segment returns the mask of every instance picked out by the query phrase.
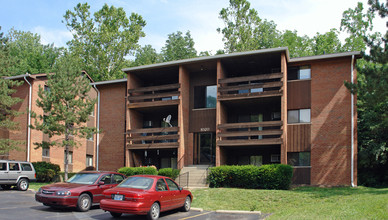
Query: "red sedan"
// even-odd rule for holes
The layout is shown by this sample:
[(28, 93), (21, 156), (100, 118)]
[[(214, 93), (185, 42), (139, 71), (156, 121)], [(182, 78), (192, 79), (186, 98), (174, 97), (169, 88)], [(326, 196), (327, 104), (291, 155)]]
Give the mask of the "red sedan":
[(109, 189), (116, 186), (123, 181), (126, 177), (118, 172), (88, 171), (78, 173), (73, 176), (65, 183), (57, 183), (48, 185), (41, 187), (35, 195), (35, 200), (47, 206), (60, 207), (77, 207), (79, 211), (88, 211), (92, 205), (97, 204), (104, 198), (103, 193), (104, 190)]
[(136, 176), (129, 177), (116, 187), (105, 191), (104, 192), (106, 199), (101, 200), (100, 204), (100, 208), (106, 211), (109, 211), (113, 217), (120, 217), (124, 213), (142, 215), (147, 215), (148, 219), (154, 220), (159, 218), (160, 212), (180, 208), (184, 211), (189, 211), (193, 197), (190, 191), (182, 189), (180, 186), (171, 179), (163, 176), (143, 175), (134, 175)]

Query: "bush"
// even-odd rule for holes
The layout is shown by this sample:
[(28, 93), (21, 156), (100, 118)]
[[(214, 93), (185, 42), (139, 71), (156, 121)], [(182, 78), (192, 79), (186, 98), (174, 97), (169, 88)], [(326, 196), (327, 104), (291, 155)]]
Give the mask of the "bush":
[(232, 187), (252, 189), (288, 189), (291, 183), (293, 171), (292, 167), (288, 165), (278, 164), (274, 164), (270, 165), (265, 165), (258, 167), (253, 165), (239, 166), (225, 166), (215, 167), (211, 168), (208, 178), (209, 185), (216, 188), (221, 187)]
[(158, 171), (158, 175), (163, 176), (169, 177), (170, 178), (174, 180), (179, 176), (180, 172), (180, 170), (178, 169), (167, 168), (163, 168)]
[(32, 163), (35, 169), (36, 173), (37, 182), (52, 182), (54, 178), (58, 173), (60, 170), (60, 166), (56, 164), (53, 164), (49, 162), (40, 161), (42, 162), (34, 162)]
[(122, 167), (118, 169), (118, 172), (127, 176), (138, 175), (144, 174), (153, 175), (157, 175), (158, 173), (156, 168), (154, 167)]

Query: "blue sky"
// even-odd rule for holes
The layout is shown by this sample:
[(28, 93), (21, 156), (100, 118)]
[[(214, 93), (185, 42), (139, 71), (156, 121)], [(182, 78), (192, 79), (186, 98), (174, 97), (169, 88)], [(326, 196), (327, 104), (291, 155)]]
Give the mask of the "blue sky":
[[(102, 8), (103, 4), (113, 5), (117, 7), (123, 7), (128, 16), (132, 11), (140, 14), (147, 23), (145, 30), (146, 36), (140, 40), (140, 45), (150, 44), (159, 51), (164, 45), (168, 34), (178, 31), (185, 32), (190, 30), (198, 52), (208, 50), (214, 52), (223, 48), (222, 35), (217, 33), (216, 29), (224, 25), (218, 17), (220, 9), (228, 6), (228, 0), (104, 0), (89, 0), (92, 13)], [(317, 32), (323, 33), (333, 28), (339, 28), (343, 10), (354, 8), (359, 0), (250, 0), (251, 6), (256, 9), (262, 19), (273, 20), (278, 26), (278, 30), (297, 30), (299, 34), (306, 34), (311, 37)], [(30, 31), (41, 35), (43, 44), (53, 43), (57, 46), (65, 46), (67, 41), (71, 39), (71, 34), (62, 21), (66, 10), (73, 10), (77, 3), (87, 1), (73, 0), (0, 0), (1, 5), (0, 12), (0, 25), (5, 33), (13, 27), (17, 30)], [(375, 23), (375, 29), (382, 31), (386, 30), (384, 21), (380, 20)], [(366, 0), (361, 0), (367, 8)]]

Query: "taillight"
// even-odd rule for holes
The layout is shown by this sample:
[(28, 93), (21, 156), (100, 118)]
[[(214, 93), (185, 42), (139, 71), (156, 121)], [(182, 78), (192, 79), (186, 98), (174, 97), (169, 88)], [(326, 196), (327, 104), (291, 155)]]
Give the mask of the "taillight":
[(36, 172), (35, 174), (35, 180), (36, 178)]

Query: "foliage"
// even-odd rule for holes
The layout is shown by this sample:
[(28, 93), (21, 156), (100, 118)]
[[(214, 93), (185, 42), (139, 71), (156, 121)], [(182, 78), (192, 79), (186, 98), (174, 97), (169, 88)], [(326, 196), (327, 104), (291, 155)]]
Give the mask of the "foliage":
[[(11, 132), (19, 130), (18, 123), (13, 120), (14, 117), (16, 117), (22, 113), (12, 108), (14, 106), (23, 100), (12, 95), (16, 92), (15, 88), (23, 84), (23, 81), (5, 79), (4, 77), (11, 75), (9, 69), (14, 63), (11, 56), (9, 52), (9, 46), (7, 45), (8, 39), (4, 37), (2, 31), (0, 34), (0, 114), (0, 132), (6, 131)], [(7, 139), (9, 138), (0, 138), (0, 155), (7, 154), (11, 150), (20, 150), (19, 146), (23, 142)]]
[(179, 176), (180, 172), (180, 170), (178, 169), (167, 168), (163, 168), (158, 171), (158, 175), (163, 176), (169, 177), (174, 180)]
[[(388, 170), (388, 94), (388, 54), (387, 50), (388, 30), (382, 38), (380, 33), (376, 33), (368, 34), (365, 30), (369, 29), (372, 23), (371, 19), (375, 16), (371, 14), (378, 13), (383, 18), (388, 15), (387, 5), (381, 4), (376, 0), (371, 0), (368, 2), (370, 6), (366, 15), (359, 13), (360, 3), (354, 11), (359, 11), (353, 14), (349, 17), (345, 17), (350, 25), (346, 26), (346, 30), (352, 34), (353, 38), (362, 37), (366, 45), (369, 49), (369, 53), (362, 53), (363, 61), (357, 65), (358, 76), (357, 83), (353, 84), (346, 82), (345, 84), (352, 92), (357, 94), (358, 120), (358, 140), (359, 176), (360, 184), (371, 185), (387, 185), (386, 172), (379, 172)], [(360, 25), (365, 19), (367, 20)]]
[(197, 52), (194, 47), (194, 41), (189, 31), (186, 32), (185, 36), (183, 36), (183, 33), (179, 31), (175, 33), (169, 34), (164, 47), (162, 49), (162, 53), (163, 61), (171, 61), (185, 59), (189, 58), (193, 58), (197, 56)]
[(292, 175), (293, 171), (291, 166), (287, 165), (279, 164), (273, 164), (269, 165), (265, 165), (258, 167), (253, 165), (239, 166), (225, 166), (215, 167), (211, 168), (208, 178), (209, 183), (211, 187), (232, 187), (252, 189), (288, 189), (291, 183)]
[(227, 53), (253, 50), (265, 48), (271, 48), (278, 44), (277, 41), (279, 37), (279, 32), (276, 28), (276, 24), (272, 21), (262, 20), (255, 9), (250, 8), (250, 3), (246, 0), (230, 0), (228, 8), (222, 8), (219, 14), (219, 18), (223, 20), (225, 27), (217, 29), (217, 32), (223, 34), (224, 48)]
[(129, 176), (136, 175), (146, 174), (153, 175), (157, 175), (158, 173), (157, 169), (155, 167), (151, 166), (152, 167), (122, 167), (118, 169), (118, 172), (123, 174), (129, 177)]
[(10, 65), (9, 71), (14, 75), (29, 73), (32, 74), (43, 73), (47, 73), (52, 72), (55, 61), (62, 55), (63, 48), (56, 48), (53, 44), (43, 45), (40, 43), (41, 39), (40, 35), (29, 32), (22, 31), (18, 31), (12, 28), (7, 35), (9, 39), (8, 44), (10, 56), (12, 56), (15, 62), (11, 67)]
[(312, 41), (312, 52), (314, 55), (327, 54), (333, 53), (342, 52), (342, 48), (341, 43), (338, 37), (339, 31), (334, 28), (333, 27), (330, 31), (323, 34), (318, 33), (313, 37)]
[(37, 182), (52, 182), (55, 176), (59, 173), (60, 169), (60, 167), (59, 165), (48, 162), (40, 161), (42, 162), (34, 162), (32, 163), (35, 169), (36, 173)]
[(290, 30), (286, 30), (281, 34), (280, 39), (280, 45), (285, 46), (287, 46), (289, 50), (290, 56), (295, 57), (299, 57), (308, 56), (313, 54), (311, 46), (312, 46), (312, 41), (307, 35), (301, 36), (298, 35), (296, 30), (292, 31)]
[(35, 120), (34, 124), (31, 128), (41, 131), (49, 136), (50, 142), (43, 141), (39, 143), (33, 143), (38, 147), (46, 148), (54, 145), (65, 148), (65, 180), (67, 180), (68, 164), (67, 160), (69, 148), (77, 145), (74, 139), (70, 139), (70, 136), (83, 138), (87, 138), (96, 133), (96, 128), (87, 126), (87, 122), (91, 113), (94, 109), (96, 100), (92, 100), (89, 96), (90, 88), (91, 90), (90, 81), (85, 73), (81, 73), (81, 68), (78, 60), (70, 54), (67, 54), (57, 61), (55, 68), (55, 74), (48, 74), (46, 84), (49, 89), (44, 89), (39, 86), (37, 106), (42, 109), (42, 114), (39, 115), (32, 111), (32, 116)]
[(162, 61), (162, 58), (151, 45), (145, 45), (145, 46), (138, 49), (136, 53), (134, 62), (130, 65), (134, 67), (137, 66), (139, 66), (146, 65), (158, 63)]
[(220, 188), (192, 189), (191, 191), (195, 199), (193, 201), (192, 206), (206, 210), (241, 210), (250, 211), (254, 210), (263, 212), (260, 218), (277, 219), (356, 219), (364, 218), (371, 219), (387, 219), (388, 195), (388, 188), (376, 189), (378, 188), (356, 187), (335, 187), (331, 188), (311, 187), (300, 187), (289, 190), (263, 190), (230, 188)]
[(124, 66), (126, 56), (133, 55), (134, 51), (139, 47), (138, 42), (140, 38), (145, 36), (142, 28), (147, 24), (139, 14), (132, 13), (128, 18), (123, 8), (118, 8), (105, 4), (99, 11), (95, 12), (93, 17), (91, 16), (90, 7), (87, 2), (83, 4), (79, 3), (73, 11), (68, 10), (64, 16), (66, 26), (73, 34), (73, 39), (68, 42), (69, 49), (81, 59), (83, 64), (83, 69), (87, 71), (95, 81), (109, 80), (121, 78), (125, 75), (121, 70)]

